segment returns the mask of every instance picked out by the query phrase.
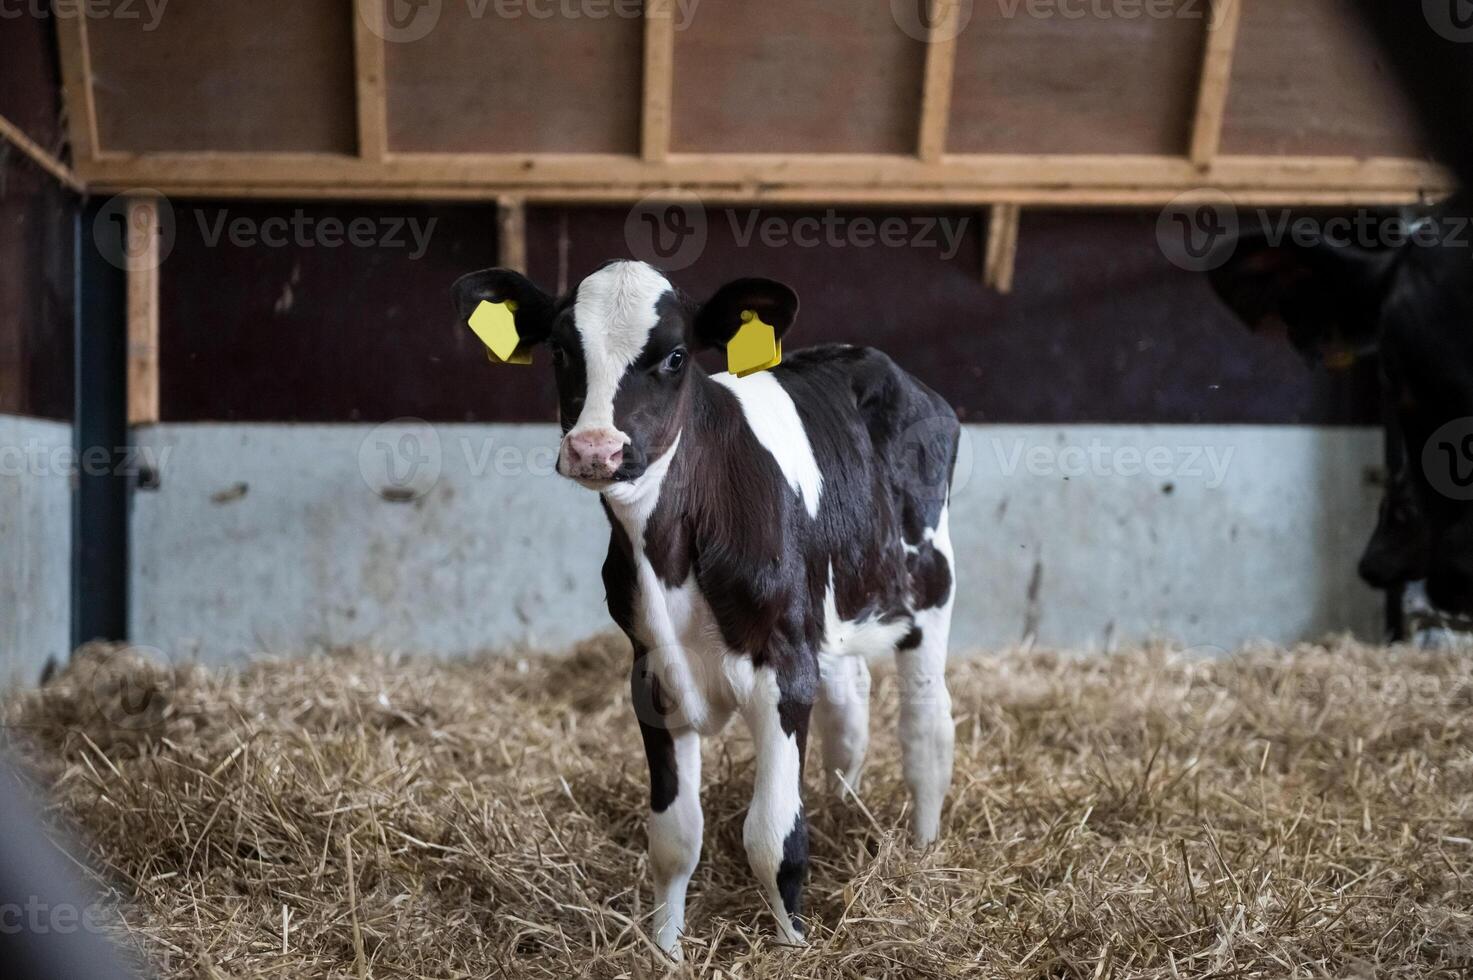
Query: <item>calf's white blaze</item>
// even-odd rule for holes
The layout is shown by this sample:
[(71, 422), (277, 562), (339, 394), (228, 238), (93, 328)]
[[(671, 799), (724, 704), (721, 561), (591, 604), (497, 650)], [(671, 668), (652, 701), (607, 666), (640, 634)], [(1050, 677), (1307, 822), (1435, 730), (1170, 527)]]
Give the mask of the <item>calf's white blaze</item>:
[(643, 349), (659, 319), (657, 305), (661, 297), (673, 288), (666, 278), (645, 262), (621, 261), (609, 264), (579, 283), (574, 309), (574, 322), (582, 344), (587, 383), (584, 404), (569, 436), (594, 430), (607, 430), (621, 436), (627, 445), (629, 439), (614, 423), (614, 401), (621, 379)]

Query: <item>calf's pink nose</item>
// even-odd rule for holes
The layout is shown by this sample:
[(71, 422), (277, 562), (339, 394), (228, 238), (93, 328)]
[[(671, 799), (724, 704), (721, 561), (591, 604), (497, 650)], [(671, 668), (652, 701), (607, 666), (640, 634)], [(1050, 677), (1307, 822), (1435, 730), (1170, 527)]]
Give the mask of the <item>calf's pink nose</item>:
[(567, 456), (573, 470), (570, 475), (583, 477), (604, 478), (611, 476), (621, 466), (625, 441), (616, 433), (606, 429), (597, 429), (570, 434), (567, 439)]

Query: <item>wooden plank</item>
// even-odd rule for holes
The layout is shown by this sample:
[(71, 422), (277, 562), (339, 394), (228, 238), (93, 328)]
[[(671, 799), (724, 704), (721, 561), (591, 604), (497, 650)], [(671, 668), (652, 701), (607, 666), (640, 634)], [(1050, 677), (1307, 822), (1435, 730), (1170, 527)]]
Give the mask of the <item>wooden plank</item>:
[(1417, 124), (1418, 113), (1388, 68), (1382, 50), (1344, 0), (1239, 0), (1242, 11), (1220, 152), (1226, 154), (1424, 157), (1432, 152)]
[(126, 16), (98, 16), (97, 11), (119, 13), (122, 5), (64, 0), (68, 6), (93, 8), (85, 18), (99, 137), (104, 148), (120, 152), (303, 152), (357, 155), (356, 103), (352, 3), (266, 0), (171, 3), (148, 29)]
[[(880, 0), (746, 0), (692, 3), (685, 0), (676, 6), (678, 43), (675, 53), (672, 153), (884, 153), (914, 156), (917, 146), (917, 120), (926, 56), (917, 25), (898, 25), (900, 5)], [(906, 7), (922, 0), (903, 0)]]
[(919, 124), (918, 155), (925, 162), (938, 162), (945, 153), (950, 119), (956, 50), (957, 19), (959, 15), (959, 0), (932, 0), (930, 37), (927, 46)]
[(646, 0), (645, 7), (644, 61), (641, 148), (644, 161), (662, 161), (669, 155), (671, 140), (675, 29), (671, 0)]
[(159, 421), (159, 283), (160, 246), (158, 200), (152, 197), (141, 197), (128, 201), (127, 236), (127, 320), (128, 324), (127, 385), (128, 420), (130, 425), (152, 424)]
[(382, 24), (385, 0), (357, 0), (354, 31), (358, 145), (359, 157), (370, 160), (382, 160), (388, 152), (384, 39), (382, 28), (375, 30), (372, 25)]
[(998, 204), (991, 208), (984, 261), (984, 284), (1002, 294), (1011, 293), (1013, 284), (1021, 213), (1021, 207), (1016, 204)]
[(87, 19), (75, 4), (61, 3), (54, 16), (56, 27), (72, 153), (73, 163), (93, 158), (101, 152), (91, 63)]
[[(729, 184), (700, 189), (701, 201), (709, 207), (756, 204), (978, 208), (1001, 204), (1064, 208), (1158, 207), (1191, 199), (1193, 192), (1172, 188), (1059, 187), (1055, 186), (1017, 187), (920, 186), (854, 187), (806, 185)], [(265, 183), (217, 184), (161, 183), (150, 188), (176, 200), (232, 198), (270, 200), (389, 202), (489, 202), (506, 195), (505, 189), (476, 186), (416, 186), (361, 188), (346, 186), (302, 186)], [(1340, 188), (1274, 190), (1262, 188), (1235, 190), (1232, 198), (1239, 208), (1284, 207), (1360, 207), (1423, 204), (1443, 198), (1447, 192), (1427, 192), (1419, 188), (1357, 190)], [(627, 205), (666, 189), (673, 195), (690, 194), (689, 188), (675, 186), (633, 189), (610, 184), (564, 184), (516, 189), (516, 196), (528, 204), (589, 205)], [(137, 186), (102, 183), (89, 184), (89, 192), (116, 194)], [(1218, 203), (1221, 199), (1209, 190), (1201, 190), (1203, 202)]]
[(527, 270), (526, 226), (524, 201), (518, 197), (504, 196), (498, 199), (499, 232), (498, 237), (498, 265), (503, 268), (511, 269), (525, 274)]
[(962, 7), (965, 26), (957, 40), (948, 149), (952, 153), (1112, 153), (1185, 155), (1202, 59), (1203, 24), (1208, 12), (1207, 0), (1152, 0), (1115, 4), (1107, 0), (973, 0)]
[(1050, 191), (1098, 191), (1098, 203), (1110, 204), (1109, 193), (1116, 190), (1171, 190), (1179, 193), (1210, 185), (1231, 194), (1241, 191), (1291, 192), (1439, 192), (1453, 188), (1452, 176), (1438, 166), (1414, 159), (1221, 156), (1203, 170), (1183, 157), (1119, 155), (948, 155), (935, 164), (900, 155), (673, 154), (661, 162), (605, 154), (395, 154), (381, 162), (327, 154), (179, 154), (111, 155), (78, 164), (77, 173), (85, 182), (109, 186), (269, 186), (355, 192), (350, 195), (370, 199), (385, 192), (428, 191), (428, 197), (454, 191), (524, 195), (536, 189), (607, 188), (635, 198), (652, 190), (684, 188), (698, 192), (753, 188), (804, 188), (831, 199), (856, 191), (903, 189), (945, 200), (949, 191), (1025, 190), (1046, 196)]
[(0, 138), (10, 143), (45, 171), (67, 187), (80, 193), (85, 190), (85, 186), (72, 170), (25, 134), (20, 127), (0, 115)]
[(383, 0), (410, 17), (414, 39), (385, 45), (390, 148), (395, 153), (602, 153), (640, 156), (645, 33), (642, 8), (633, 0), (597, 0), (580, 14), (577, 0), (436, 0), (432, 3)]
[(1211, 18), (1209, 22), (1189, 158), (1200, 167), (1205, 167), (1216, 157), (1220, 148), (1234, 57), (1241, 19), (1242, 0), (1213, 0)]

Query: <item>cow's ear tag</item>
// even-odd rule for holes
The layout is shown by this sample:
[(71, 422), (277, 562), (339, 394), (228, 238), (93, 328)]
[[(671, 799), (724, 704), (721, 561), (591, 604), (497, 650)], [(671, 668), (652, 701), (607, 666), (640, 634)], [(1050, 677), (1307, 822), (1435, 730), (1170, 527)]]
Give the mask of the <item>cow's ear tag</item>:
[(741, 313), (742, 325), (726, 346), (729, 372), (738, 378), (773, 368), (782, 362), (782, 347), (773, 327), (761, 320), (755, 311), (747, 310)]
[(476, 335), (487, 347), (489, 359), (494, 363), (528, 365), (532, 363), (531, 349), (521, 344), (516, 328), (514, 314), (517, 308), (515, 301), (502, 302), (481, 301), (468, 320), (468, 324)]

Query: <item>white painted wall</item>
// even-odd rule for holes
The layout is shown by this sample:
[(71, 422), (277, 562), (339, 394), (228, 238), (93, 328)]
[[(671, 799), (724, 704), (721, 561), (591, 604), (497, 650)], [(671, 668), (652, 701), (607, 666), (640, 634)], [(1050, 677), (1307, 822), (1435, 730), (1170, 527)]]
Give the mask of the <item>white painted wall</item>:
[[(555, 426), (389, 424), (385, 426), (164, 425), (140, 431), (139, 440), (163, 473), (161, 489), (134, 495), (132, 625), (135, 641), (210, 660), (319, 645), (357, 644), (451, 655), (520, 643), (559, 646), (609, 626), (599, 572), (608, 536), (595, 496), (552, 474)], [(1378, 491), (1365, 482), (1365, 470), (1380, 463), (1380, 435), (1373, 430), (1282, 427), (969, 426), (953, 502), (952, 524), (961, 588), (953, 637), (958, 650), (1016, 644), (1031, 626), (1042, 645), (1099, 646), (1164, 634), (1194, 645), (1231, 648), (1253, 638), (1288, 641), (1345, 629), (1376, 637), (1381, 617), (1379, 595), (1359, 584), (1354, 567), (1374, 522)], [(415, 498), (405, 503), (385, 500), (384, 489)]]
[(69, 646), (71, 510), (70, 466), (72, 438), (69, 424), (0, 414), (0, 687), (13, 683), (34, 684), (50, 656), (64, 662)]

